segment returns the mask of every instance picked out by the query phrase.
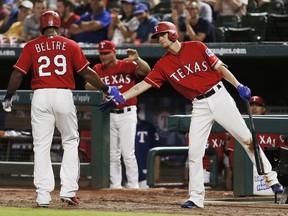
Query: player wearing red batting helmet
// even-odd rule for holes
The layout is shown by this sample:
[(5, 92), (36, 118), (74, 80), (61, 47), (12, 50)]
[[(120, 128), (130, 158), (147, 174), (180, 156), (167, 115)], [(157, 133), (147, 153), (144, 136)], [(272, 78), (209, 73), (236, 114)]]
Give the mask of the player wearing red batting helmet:
[(105, 92), (117, 103), (124, 103), (125, 99), (115, 86), (111, 87), (103, 83), (95, 71), (90, 68), (88, 60), (85, 57), (81, 49), (76, 42), (59, 35), (58, 31), (61, 23), (59, 16), (55, 11), (47, 11), (41, 15), (41, 31), (43, 35), (35, 39), (30, 41), (25, 45), (12, 73), (4, 100), (2, 103), (4, 111), (11, 112), (13, 95), (21, 84), (24, 76), (31, 71), (32, 75), (31, 87), (33, 90), (33, 98), (31, 104), (31, 121), (33, 138), (34, 162), (34, 181), (37, 195), (36, 202), (39, 207), (48, 207), (51, 200), (51, 193), (54, 189), (55, 185), (55, 181), (50, 156), (50, 149), (55, 128), (55, 124), (61, 134), (62, 144), (64, 150), (60, 173), (61, 182), (60, 195), (61, 200), (67, 202), (71, 205), (78, 205), (79, 201), (75, 194), (78, 189), (79, 169), (79, 162), (78, 151), (79, 139), (76, 109), (74, 105), (73, 95), (71, 90), (75, 89), (74, 70), (96, 88)]
[(54, 27), (58, 29), (59, 28), (60, 28), (61, 23), (61, 19), (58, 13), (54, 11), (45, 11), (40, 18), (40, 30), (43, 35), (45, 29), (49, 27)]
[(155, 33), (150, 37), (153, 39), (154, 39), (158, 38), (159, 34), (168, 33), (168, 39), (173, 42), (175, 42), (179, 37), (176, 26), (172, 23), (171, 22), (167, 22), (163, 21), (164, 22), (160, 22), (153, 28), (155, 29)]

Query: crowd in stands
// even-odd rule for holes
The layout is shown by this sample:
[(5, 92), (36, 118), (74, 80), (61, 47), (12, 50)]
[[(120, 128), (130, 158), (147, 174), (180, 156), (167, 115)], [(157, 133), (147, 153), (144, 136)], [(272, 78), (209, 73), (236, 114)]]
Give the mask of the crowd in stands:
[[(60, 15), (62, 20), (61, 31), (61, 35), (65, 36), (81, 43), (97, 43), (102, 40), (111, 40), (117, 45), (128, 43), (140, 44), (145, 43), (156, 43), (150, 37), (154, 30), (154, 26), (160, 21), (169, 21), (174, 23), (179, 31), (180, 41), (195, 40), (206, 42), (233, 42), (233, 40), (227, 38), (229, 35), (229, 31), (236, 31), (238, 36), (242, 34), (247, 36), (237, 37), (238, 42), (263, 41), (280, 40), (284, 40), (288, 35), (277, 37), (273, 35), (273, 31), (266, 31), (266, 27), (269, 28), (269, 17), (271, 17), (271, 27), (276, 28), (273, 14), (282, 14), (276, 19), (283, 19), (282, 23), (287, 23), (288, 17), (288, 0), (30, 0), (0, 0), (0, 38), (6, 37), (7, 43), (12, 42), (24, 43), (39, 36), (39, 18), (42, 13), (48, 9), (57, 11)], [(248, 20), (247, 16), (253, 17), (255, 21), (255, 16), (266, 16), (257, 20), (264, 20), (262, 25), (248, 26), (241, 20)], [(283, 29), (288, 29), (288, 24), (286, 27), (282, 25)], [(247, 31), (251, 31), (248, 37)], [(288, 33), (283, 30), (283, 34)], [(226, 38), (222, 38), (226, 33)], [(269, 34), (274, 36), (269, 38)]]

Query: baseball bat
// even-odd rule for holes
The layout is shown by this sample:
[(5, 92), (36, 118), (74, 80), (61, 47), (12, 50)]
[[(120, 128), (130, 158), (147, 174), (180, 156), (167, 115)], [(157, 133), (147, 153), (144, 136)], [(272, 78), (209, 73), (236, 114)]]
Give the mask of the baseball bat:
[(264, 169), (264, 167), (261, 154), (260, 152), (260, 148), (259, 144), (257, 140), (254, 123), (253, 121), (251, 112), (250, 107), (249, 101), (246, 101), (247, 110), (248, 112), (250, 125), (250, 129), (252, 136), (252, 140), (254, 152), (254, 156), (255, 158), (257, 171), (258, 175), (263, 175), (265, 174)]

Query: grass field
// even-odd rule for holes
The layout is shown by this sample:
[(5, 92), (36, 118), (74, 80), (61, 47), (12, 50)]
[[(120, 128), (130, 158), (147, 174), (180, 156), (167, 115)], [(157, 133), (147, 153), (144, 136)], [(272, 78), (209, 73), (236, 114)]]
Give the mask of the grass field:
[(142, 213), (114, 212), (103, 212), (92, 210), (80, 210), (70, 209), (60, 210), (45, 208), (37, 208), (33, 209), (29, 208), (24, 208), (4, 207), (0, 207), (0, 216), (53, 216), (183, 216), (183, 214), (164, 214), (146, 213)]

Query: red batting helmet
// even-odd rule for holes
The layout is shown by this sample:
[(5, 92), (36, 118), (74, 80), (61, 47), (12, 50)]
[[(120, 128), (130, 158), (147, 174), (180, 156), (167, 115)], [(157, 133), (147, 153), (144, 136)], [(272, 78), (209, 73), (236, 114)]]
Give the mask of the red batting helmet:
[(255, 103), (260, 105), (261, 106), (265, 107), (265, 103), (263, 99), (264, 98), (262, 98), (258, 96), (254, 96), (250, 98), (249, 102), (250, 104)]
[(178, 38), (179, 36), (176, 27), (173, 23), (164, 21), (163, 22), (159, 22), (154, 28), (155, 29), (155, 33), (150, 37), (153, 39), (154, 39), (158, 37), (157, 35), (161, 33), (168, 33), (168, 39), (172, 41), (173, 42), (175, 42)]
[(61, 24), (61, 20), (59, 14), (57, 12), (53, 11), (47, 11), (43, 13), (40, 18), (40, 30), (42, 34), (46, 28), (51, 27), (59, 28)]

